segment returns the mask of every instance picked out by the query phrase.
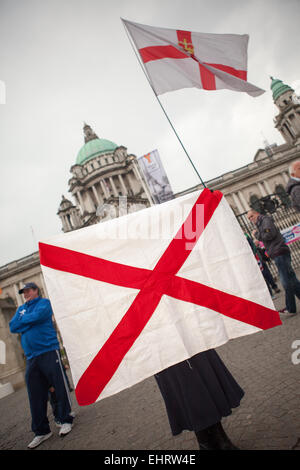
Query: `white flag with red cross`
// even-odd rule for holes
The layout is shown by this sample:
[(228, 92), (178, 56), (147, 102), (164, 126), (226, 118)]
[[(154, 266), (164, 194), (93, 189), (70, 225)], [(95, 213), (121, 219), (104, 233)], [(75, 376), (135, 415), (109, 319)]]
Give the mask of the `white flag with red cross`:
[(189, 358), (202, 351), (222, 345), (230, 339), (264, 330), (282, 324), (275, 310), (266, 285), (249, 245), (234, 215), (220, 191), (211, 192), (208, 188), (131, 214), (54, 237), (39, 244), (41, 265), (55, 316), (69, 359), (77, 400), (80, 405), (87, 405), (118, 392), (174, 364)]
[(262, 95), (263, 90), (247, 82), (247, 51), (249, 35), (201, 33), (149, 26), (122, 19), (138, 51), (156, 95), (175, 90), (193, 87), (208, 90), (228, 89), (247, 93), (252, 96)]

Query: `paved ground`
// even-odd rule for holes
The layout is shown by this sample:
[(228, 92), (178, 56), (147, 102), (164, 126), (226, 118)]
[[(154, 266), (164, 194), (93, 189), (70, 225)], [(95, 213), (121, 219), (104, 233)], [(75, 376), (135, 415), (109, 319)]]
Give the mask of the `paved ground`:
[[(236, 339), (217, 349), (223, 360), (245, 391), (241, 406), (233, 411), (232, 415), (223, 420), (224, 427), (234, 442), (240, 449), (253, 450), (285, 450), (300, 449), (300, 396), (299, 392), (300, 364), (292, 363), (292, 353), (300, 363), (300, 312), (297, 316), (284, 318), (282, 325), (267, 331)], [(63, 438), (58, 437), (58, 430), (54, 425), (50, 410), (49, 415), (53, 436), (39, 446), (36, 450), (75, 450), (79, 449), (92, 450), (199, 450), (193, 433), (185, 432), (175, 438), (171, 435), (163, 401), (154, 379), (150, 378), (125, 391), (87, 407), (78, 407), (73, 391), (72, 395), (76, 416), (72, 432)], [(19, 450), (26, 449), (33, 435), (30, 429), (30, 415), (26, 389), (23, 388), (0, 400), (0, 450), (14, 449)], [(281, 293), (274, 302), (277, 309), (284, 307), (283, 295)], [(297, 340), (299, 353), (291, 345)]]

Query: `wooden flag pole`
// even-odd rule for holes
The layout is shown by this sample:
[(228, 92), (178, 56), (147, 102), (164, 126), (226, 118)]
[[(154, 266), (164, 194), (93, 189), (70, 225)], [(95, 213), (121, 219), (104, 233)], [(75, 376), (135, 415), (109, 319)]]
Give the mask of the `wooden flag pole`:
[(124, 24), (124, 28), (126, 32), (128, 38), (136, 56), (139, 63), (148, 82), (159, 104), (169, 123), (179, 142), (182, 148), (190, 162), (193, 168), (200, 180), (200, 181), (204, 188), (206, 188), (206, 186), (189, 155), (179, 136), (170, 119), (160, 100), (157, 95), (151, 83), (147, 73), (134, 46), (130, 36)]

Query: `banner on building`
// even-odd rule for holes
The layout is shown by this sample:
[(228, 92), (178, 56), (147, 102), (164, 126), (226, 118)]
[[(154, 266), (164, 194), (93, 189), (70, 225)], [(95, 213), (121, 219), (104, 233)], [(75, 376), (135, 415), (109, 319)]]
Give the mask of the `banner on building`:
[(159, 155), (158, 150), (154, 150), (149, 153), (138, 158), (138, 162), (145, 179), (148, 185), (153, 199), (156, 204), (159, 204), (174, 198), (174, 195), (170, 184)]

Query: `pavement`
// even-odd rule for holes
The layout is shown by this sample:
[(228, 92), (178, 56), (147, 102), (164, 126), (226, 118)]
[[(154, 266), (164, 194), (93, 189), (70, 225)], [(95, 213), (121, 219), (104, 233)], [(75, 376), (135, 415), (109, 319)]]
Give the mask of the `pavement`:
[[(232, 414), (222, 420), (223, 426), (233, 442), (242, 450), (300, 450), (300, 313), (296, 315), (281, 317), (283, 324), (272, 329), (232, 340), (216, 350), (245, 392), (240, 406), (233, 410)], [(31, 452), (43, 450), (77, 450), (134, 451), (138, 450), (155, 451), (177, 450), (182, 452), (199, 450), (194, 433), (186, 431), (175, 437), (171, 434), (163, 401), (154, 378), (152, 377), (111, 397), (106, 398), (90, 406), (81, 407), (77, 404), (74, 392), (72, 392), (73, 408), (76, 414), (72, 431), (64, 437), (59, 437), (50, 409), (48, 415), (53, 436)], [(30, 429), (31, 420), (26, 388), (24, 387), (0, 400), (0, 450), (25, 450), (34, 436)], [(273, 302), (277, 310), (284, 307), (284, 296), (282, 291)], [(300, 304), (297, 299), (297, 310), (300, 312)], [(300, 279), (300, 270), (296, 273)]]

